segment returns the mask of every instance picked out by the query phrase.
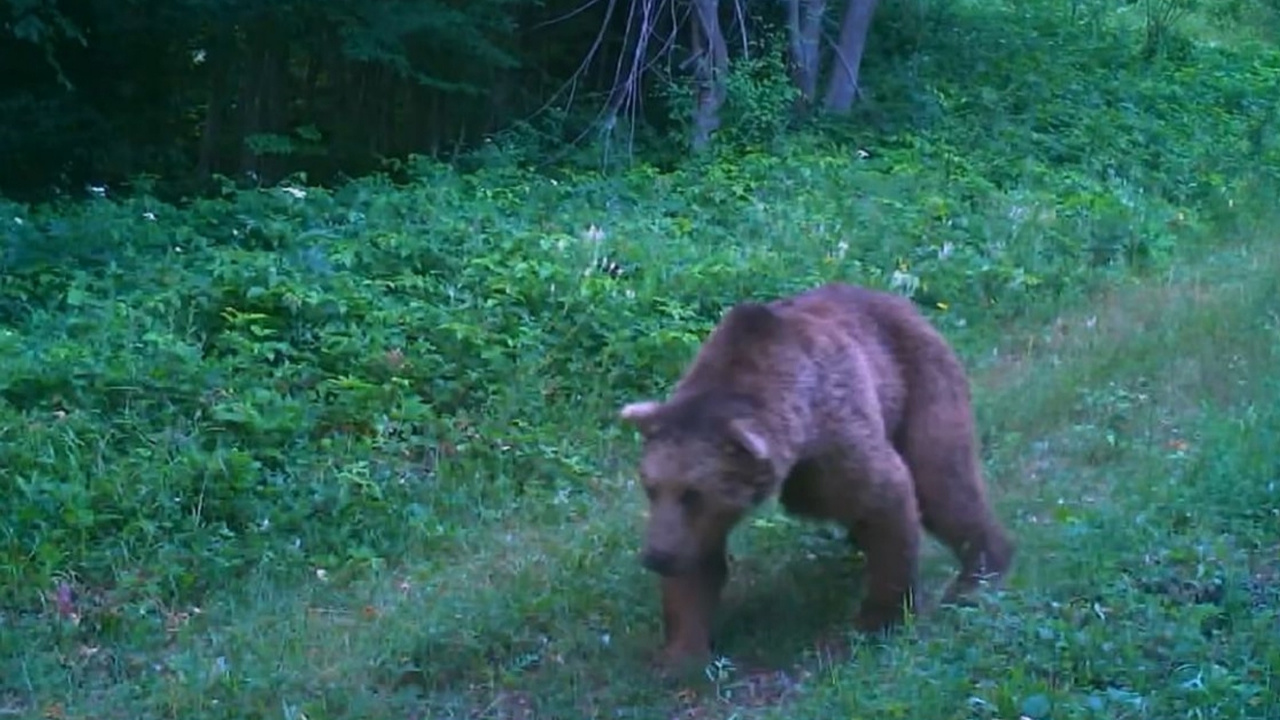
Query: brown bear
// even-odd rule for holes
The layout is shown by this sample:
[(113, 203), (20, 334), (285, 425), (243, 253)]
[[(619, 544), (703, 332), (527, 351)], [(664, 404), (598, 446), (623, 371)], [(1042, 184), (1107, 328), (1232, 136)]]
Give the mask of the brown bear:
[(962, 569), (942, 598), (950, 602), (985, 578), (997, 582), (1009, 569), (1016, 548), (989, 504), (981, 470), (967, 375), (943, 336), (903, 297), (836, 282), (770, 303), (744, 302), (730, 309), (711, 333), (667, 400), (634, 402), (621, 409), (620, 417), (636, 426), (644, 442), (639, 474), (650, 505), (641, 564), (661, 577), (665, 661), (705, 660), (710, 650), (710, 624), (728, 573), (725, 542), (738, 521), (776, 492), (783, 509), (792, 515), (840, 523), (866, 555), (866, 594), (854, 624), (861, 631), (889, 630), (914, 606), (921, 527), (942, 540), (956, 554)]

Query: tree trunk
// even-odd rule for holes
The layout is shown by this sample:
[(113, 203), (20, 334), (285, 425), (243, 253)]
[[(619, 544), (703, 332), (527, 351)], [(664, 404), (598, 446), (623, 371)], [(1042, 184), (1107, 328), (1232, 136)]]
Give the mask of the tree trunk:
[[(277, 40), (264, 47), (263, 69), (260, 85), (263, 133), (287, 135), (291, 129), (288, 122), (286, 98), (291, 97), (288, 72), (290, 44)], [(273, 183), (279, 181), (293, 160), (292, 156), (283, 156), (277, 152), (269, 152), (260, 158), (259, 172)]]
[(208, 94), (201, 134), (196, 173), (202, 178), (206, 178), (223, 168), (218, 153), (222, 146), (224, 121), (230, 110), (230, 88), (235, 67), (234, 57), (235, 43), (228, 29), (218, 28), (211, 34), (205, 56), (206, 70), (208, 77)]
[(693, 0), (695, 11), (692, 26), (693, 38), (692, 47), (694, 56), (696, 97), (694, 112), (694, 124), (691, 146), (695, 153), (709, 148), (712, 134), (720, 127), (720, 111), (726, 97), (726, 76), (728, 69), (728, 53), (718, 17), (719, 0)]
[(788, 30), (792, 79), (801, 93), (801, 102), (807, 106), (812, 105), (816, 98), (820, 64), (819, 41), (823, 18), (826, 4), (825, 0), (787, 0), (788, 8)]
[(248, 138), (261, 131), (261, 94), (259, 90), (259, 78), (262, 73), (260, 39), (262, 33), (251, 29), (245, 33), (240, 52), (240, 61), (238, 65), (238, 82), (236, 107), (238, 123), (238, 141), (239, 156), (238, 171), (242, 174), (248, 175), (256, 184), (259, 180), (259, 169), (256, 155), (252, 151)]
[(826, 93), (825, 102), (825, 111), (836, 114), (845, 114), (849, 112), (855, 98), (859, 93), (859, 70), (869, 29), (878, 0), (849, 0), (835, 53), (835, 62)]

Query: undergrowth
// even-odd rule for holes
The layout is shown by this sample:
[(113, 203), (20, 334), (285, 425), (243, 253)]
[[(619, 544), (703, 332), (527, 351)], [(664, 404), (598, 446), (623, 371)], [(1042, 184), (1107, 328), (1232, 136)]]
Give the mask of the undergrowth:
[[(168, 206), (146, 195), (43, 207), (0, 206), (0, 578), (0, 700), (28, 710), (57, 701), (59, 712), (155, 716), (367, 716), (388, 701), (366, 687), (427, 689), (432, 715), (445, 717), (490, 692), (490, 711), (649, 717), (655, 689), (604, 654), (609, 647), (640, 647), (657, 637), (650, 587), (629, 555), (638, 503), (626, 481), (634, 449), (613, 418), (622, 402), (663, 392), (728, 305), (842, 279), (911, 294), (976, 366), (1005, 329), (1084, 299), (1106, 282), (1161, 273), (1191, 254), (1207, 255), (1234, 218), (1268, 204), (1280, 177), (1280, 55), (1196, 45), (1152, 59), (1125, 35), (1021, 9), (969, 26), (942, 50), (917, 52), (897, 75), (913, 104), (866, 111), (914, 117), (913, 125), (835, 136), (834, 131), (733, 150), (665, 172), (644, 165), (619, 174), (560, 171), (553, 179), (499, 164), (470, 174), (418, 160), (406, 185), (373, 176), (330, 191), (297, 183)], [(1280, 431), (1275, 401), (1208, 407), (1184, 429), (1197, 452), (1126, 446), (1122, 419), (1150, 395), (1089, 376), (1090, 397), (1061, 381), (1042, 397), (1086, 402), (1075, 425), (1040, 417), (1065, 445), (1035, 489), (993, 481), (1026, 544), (1031, 571), (1001, 603), (875, 657), (854, 650), (855, 671), (911, 680), (915, 692), (860, 682), (818, 659), (814, 707), (877, 717), (915, 717), (922, 702), (938, 717), (1172, 717), (1213, 707), (1239, 718), (1275, 702), (1275, 599), (1238, 558), (1276, 548), (1266, 449)], [(782, 519), (756, 523), (742, 593), (759, 592), (756, 626), (781, 623), (773, 654), (797, 659), (820, 627), (786, 625), (806, 613), (784, 589), (831, 568), (765, 569), (773, 547), (798, 532)], [(792, 685), (744, 680), (725, 667), (701, 713), (749, 709), (748, 690), (774, 701)], [(1010, 468), (1048, 438), (997, 420), (985, 429), (998, 468)], [(1228, 590), (1207, 606), (1176, 594), (1214, 582)], [(1275, 383), (1243, 376), (1256, 398), (1278, 398)], [(1097, 502), (1045, 500), (1087, 486)], [(1010, 399), (983, 412), (1039, 412)], [(1146, 692), (1158, 679), (1180, 689), (1159, 699)], [(1178, 348), (1151, 340), (1148, 357), (1164, 357)], [(811, 555), (835, 552), (816, 539)]]

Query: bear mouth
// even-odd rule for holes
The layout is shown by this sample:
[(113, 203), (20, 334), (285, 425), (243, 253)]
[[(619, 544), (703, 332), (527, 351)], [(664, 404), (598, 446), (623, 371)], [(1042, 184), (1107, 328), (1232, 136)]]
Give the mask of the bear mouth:
[(707, 574), (715, 575), (723, 572), (725, 562), (722, 556), (711, 554), (704, 557), (695, 557), (657, 550), (644, 550), (640, 555), (640, 564), (647, 570), (665, 578), (673, 578)]
[(654, 550), (646, 550), (641, 554), (640, 563), (646, 569), (662, 577), (675, 577), (686, 573), (696, 567), (696, 563), (681, 562), (681, 558), (673, 553)]

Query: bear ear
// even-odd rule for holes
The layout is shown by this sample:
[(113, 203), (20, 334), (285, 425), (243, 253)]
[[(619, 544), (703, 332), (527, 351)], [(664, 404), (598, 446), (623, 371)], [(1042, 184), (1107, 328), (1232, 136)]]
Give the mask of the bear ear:
[(771, 460), (772, 450), (766, 437), (752, 421), (739, 418), (730, 421), (728, 429), (732, 439), (743, 447), (750, 454), (758, 460), (765, 461)]
[(779, 328), (780, 316), (766, 303), (748, 301), (737, 304), (726, 313), (722, 321), (725, 331), (742, 341), (763, 341), (773, 336)]
[(659, 412), (662, 408), (662, 403), (651, 400), (628, 403), (619, 411), (619, 416), (622, 420), (636, 426), (643, 433), (647, 433), (654, 425)]

